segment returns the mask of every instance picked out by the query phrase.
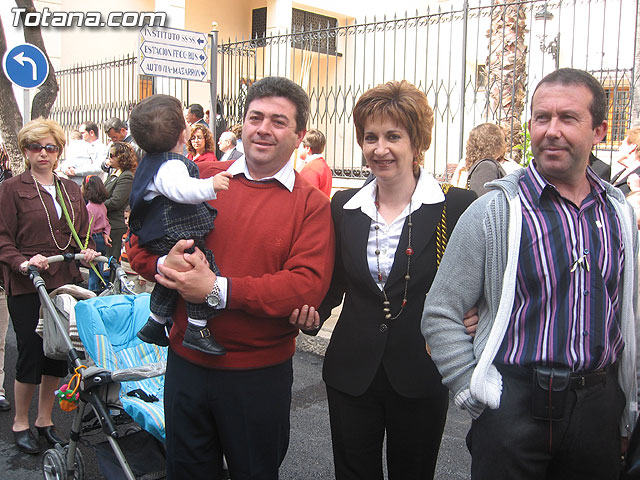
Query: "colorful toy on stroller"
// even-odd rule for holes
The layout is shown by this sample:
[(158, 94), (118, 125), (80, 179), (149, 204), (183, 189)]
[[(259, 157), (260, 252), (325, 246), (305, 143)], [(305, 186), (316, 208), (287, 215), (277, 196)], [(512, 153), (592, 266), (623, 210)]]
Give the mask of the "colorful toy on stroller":
[[(64, 447), (57, 445), (44, 453), (42, 466), (45, 479), (83, 479), (85, 468), (81, 452), (78, 447), (83, 432), (102, 429), (115, 457), (113, 462), (120, 472), (120, 477), (133, 480), (137, 477), (121, 445), (124, 436), (118, 431), (121, 418), (131, 418), (160, 442), (165, 442), (163, 398), (167, 348), (141, 342), (135, 334), (147, 320), (149, 313), (149, 294), (133, 295), (124, 270), (112, 260), (110, 284), (103, 295), (78, 302), (75, 306), (75, 318), (78, 334), (88, 358), (84, 361), (75, 345), (79, 339), (69, 337), (70, 326), (65, 324), (73, 315), (62, 315), (47, 292), (45, 283), (35, 268), (30, 267), (29, 274), (39, 294), (43, 308), (46, 313), (44, 332), (45, 354), (47, 354), (47, 335), (61, 343), (56, 349), (64, 351), (74, 374), (68, 384), (61, 387), (57, 394), (62, 410), (75, 410), (69, 444)], [(83, 254), (67, 254), (47, 258), (50, 263), (83, 259)], [(156, 474), (143, 478), (163, 478), (164, 462), (162, 456)], [(94, 261), (107, 262), (107, 257), (99, 257)], [(147, 451), (143, 454), (148, 458), (152, 453)], [(103, 463), (99, 462), (104, 475)]]

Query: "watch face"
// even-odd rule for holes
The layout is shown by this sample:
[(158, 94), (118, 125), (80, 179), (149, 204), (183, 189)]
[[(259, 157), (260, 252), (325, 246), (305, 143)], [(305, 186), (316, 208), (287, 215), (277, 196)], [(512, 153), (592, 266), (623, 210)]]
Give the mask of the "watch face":
[(206, 298), (206, 302), (208, 306), (213, 308), (217, 307), (220, 303), (220, 300), (218, 296), (212, 293), (209, 293)]

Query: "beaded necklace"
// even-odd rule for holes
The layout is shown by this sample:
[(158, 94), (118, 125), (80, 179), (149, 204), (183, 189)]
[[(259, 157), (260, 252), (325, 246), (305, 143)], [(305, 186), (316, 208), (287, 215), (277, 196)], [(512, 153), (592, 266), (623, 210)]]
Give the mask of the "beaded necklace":
[[(36, 180), (35, 176), (32, 175), (39, 198), (44, 209), (46, 215), (51, 236), (53, 240), (56, 247), (61, 251), (65, 251), (69, 246), (71, 242), (72, 238), (72, 233), (69, 234), (69, 239), (65, 247), (61, 247), (58, 243), (54, 234), (51, 222), (49, 213), (41, 194), (39, 187), (40, 183)], [(62, 182), (59, 182), (67, 198), (69, 204), (71, 208), (72, 220), (72, 224), (76, 223), (75, 222), (75, 212), (73, 208), (72, 203), (69, 196), (67, 191)], [(56, 184), (56, 177), (54, 176), (53, 186)], [(63, 197), (59, 199), (63, 202)]]
[(400, 309), (396, 315), (392, 317), (390, 306), (390, 302), (387, 296), (382, 280), (383, 278), (380, 267), (380, 254), (378, 233), (379, 229), (378, 211), (379, 207), (379, 203), (376, 196), (375, 204), (376, 210), (375, 218), (376, 224), (374, 228), (375, 232), (376, 249), (375, 252), (376, 256), (377, 274), (378, 280), (380, 283), (384, 299), (383, 304), (383, 311), (385, 315), (385, 320), (395, 320), (400, 316), (407, 304), (407, 300), (408, 284), (410, 280), (410, 270), (411, 258), (414, 252), (411, 246), (412, 244), (412, 224), (411, 199), (409, 203), (409, 212), (407, 225), (408, 227), (408, 244), (405, 253), (407, 257), (407, 270), (405, 276), (405, 281), (403, 299), (401, 303)]

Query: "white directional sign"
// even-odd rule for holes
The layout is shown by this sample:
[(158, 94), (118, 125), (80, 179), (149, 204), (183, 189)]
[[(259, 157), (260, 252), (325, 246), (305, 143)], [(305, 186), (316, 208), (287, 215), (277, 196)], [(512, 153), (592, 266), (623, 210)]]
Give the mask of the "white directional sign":
[(162, 27), (143, 27), (140, 31), (141, 35), (139, 63), (141, 73), (146, 75), (161, 76), (191, 80), (206, 81), (207, 72), (205, 66), (208, 56), (206, 51), (208, 46), (207, 36), (203, 33)]
[(143, 58), (140, 63), (140, 69), (143, 74), (148, 75), (169, 77), (189, 80), (204, 81), (207, 75), (206, 68), (202, 65), (195, 65), (187, 63), (176, 62), (149, 58)]

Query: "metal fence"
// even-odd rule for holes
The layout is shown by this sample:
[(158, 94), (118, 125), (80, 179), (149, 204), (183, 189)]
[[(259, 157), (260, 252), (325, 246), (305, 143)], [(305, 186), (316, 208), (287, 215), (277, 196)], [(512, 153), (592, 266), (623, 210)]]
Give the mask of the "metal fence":
[(220, 94), (229, 123), (240, 122), (246, 89), (253, 81), (269, 75), (287, 76), (304, 87), (309, 95), (312, 107), (310, 125), (325, 132), (327, 139), (326, 157), (336, 176), (359, 177), (363, 175), (360, 149), (356, 144), (351, 112), (359, 96), (370, 87), (393, 79), (407, 79), (425, 92), (435, 112), (433, 142), (424, 162), (428, 170), (440, 175), (463, 156), (465, 139), (473, 126), (485, 122), (498, 122), (505, 127), (513, 145), (522, 139), (522, 124), (527, 121), (531, 90), (544, 75), (559, 67), (571, 66), (591, 71), (605, 86), (611, 107), (609, 122), (613, 125), (605, 142), (599, 146), (600, 155), (606, 155), (620, 143), (629, 124), (634, 89), (639, 83), (634, 61), (638, 1), (573, 0), (552, 2), (544, 0), (485, 2), (465, 3), (461, 8), (437, 9), (426, 14), (367, 20), (359, 23), (307, 32), (286, 33), (258, 39), (228, 41), (219, 45)]
[[(91, 121), (101, 126), (111, 117), (117, 117), (124, 120), (128, 119), (131, 110), (140, 99), (155, 93), (156, 88), (153, 77), (138, 75), (137, 57), (133, 53), (122, 58), (96, 64), (79, 65), (56, 72), (59, 89), (59, 93), (49, 116), (60, 123), (66, 132), (76, 129), (85, 121)], [(188, 92), (188, 82), (172, 79), (162, 79), (166, 84), (163, 92), (183, 99), (183, 92)], [(100, 128), (102, 139), (106, 141), (106, 133)]]
[[(425, 158), (426, 169), (442, 175), (463, 156), (465, 139), (473, 126), (485, 122), (498, 122), (504, 126), (513, 145), (522, 140), (522, 124), (527, 121), (532, 89), (542, 77), (557, 68), (570, 66), (590, 71), (605, 87), (610, 106), (609, 118), (610, 128), (605, 142), (598, 146), (599, 156), (606, 158), (624, 137), (632, 112), (640, 110), (640, 105), (633, 106), (634, 89), (640, 87), (638, 66), (633, 64), (637, 46), (638, 0), (528, 0), (518, 1), (474, 0), (446, 10), (438, 9), (419, 14), (367, 19), (362, 22), (311, 31), (286, 32), (257, 39), (227, 41), (213, 46), (218, 52), (218, 93), (228, 125), (241, 122), (247, 89), (255, 81), (269, 75), (285, 75), (303, 86), (311, 100), (310, 126), (322, 130), (328, 138), (325, 155), (336, 177), (360, 178), (364, 175), (360, 150), (356, 143), (351, 111), (359, 96), (370, 87), (393, 79), (407, 79), (424, 91), (436, 115), (432, 145)], [(188, 104), (189, 83), (181, 80), (156, 79), (137, 75), (135, 56), (96, 65), (80, 66), (57, 73), (61, 90), (51, 115), (69, 129), (88, 119), (101, 123), (113, 115), (126, 119), (131, 108), (139, 99), (157, 90), (157, 81), (162, 81), (162, 93), (171, 93)]]

